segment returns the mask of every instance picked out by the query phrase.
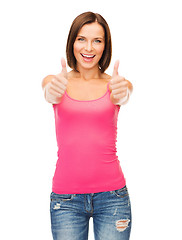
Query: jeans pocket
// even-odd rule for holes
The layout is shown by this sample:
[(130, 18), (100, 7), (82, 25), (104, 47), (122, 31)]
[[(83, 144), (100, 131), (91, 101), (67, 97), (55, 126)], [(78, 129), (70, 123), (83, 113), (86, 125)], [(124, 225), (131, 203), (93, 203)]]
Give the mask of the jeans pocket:
[(76, 194), (57, 194), (53, 192), (52, 192), (50, 196), (50, 210), (52, 214), (55, 211), (62, 210), (62, 208), (63, 206), (71, 201), (72, 201), (72, 200)]
[(61, 201), (65, 201), (63, 202), (67, 201), (71, 201), (74, 197), (76, 194), (57, 194), (53, 192), (52, 192), (50, 196), (51, 202), (54, 201), (58, 202)]
[(123, 188), (112, 191), (110, 191), (110, 193), (116, 195), (118, 197), (123, 198), (129, 196), (128, 190), (126, 186), (123, 187)]

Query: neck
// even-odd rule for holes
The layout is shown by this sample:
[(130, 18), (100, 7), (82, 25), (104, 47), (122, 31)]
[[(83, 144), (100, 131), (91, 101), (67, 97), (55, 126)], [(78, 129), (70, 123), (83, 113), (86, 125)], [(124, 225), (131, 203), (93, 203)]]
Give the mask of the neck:
[(78, 72), (79, 78), (80, 78), (85, 81), (87, 81), (93, 79), (97, 79), (101, 78), (101, 73), (98, 67), (97, 66), (91, 69), (86, 69), (79, 67), (78, 68), (79, 74)]

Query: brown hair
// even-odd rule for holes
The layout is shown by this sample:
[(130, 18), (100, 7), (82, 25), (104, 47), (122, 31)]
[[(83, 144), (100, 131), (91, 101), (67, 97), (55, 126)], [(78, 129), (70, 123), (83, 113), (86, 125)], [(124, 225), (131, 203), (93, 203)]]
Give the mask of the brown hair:
[(70, 29), (68, 36), (66, 48), (66, 52), (67, 60), (68, 64), (72, 69), (77, 71), (76, 63), (76, 59), (73, 52), (73, 45), (80, 29), (86, 24), (97, 22), (103, 27), (105, 34), (105, 48), (103, 52), (102, 56), (99, 62), (100, 71), (103, 73), (108, 67), (110, 63), (111, 59), (112, 51), (112, 46), (110, 30), (108, 25), (105, 19), (99, 14), (91, 12), (85, 12), (76, 17), (73, 22)]

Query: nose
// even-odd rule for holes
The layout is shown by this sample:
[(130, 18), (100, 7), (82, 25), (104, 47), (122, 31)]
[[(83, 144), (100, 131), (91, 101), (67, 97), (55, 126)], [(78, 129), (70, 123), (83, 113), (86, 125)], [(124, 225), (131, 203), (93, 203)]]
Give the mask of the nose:
[(91, 41), (88, 41), (85, 46), (85, 50), (89, 51), (88, 52), (92, 51), (93, 48), (92, 43)]

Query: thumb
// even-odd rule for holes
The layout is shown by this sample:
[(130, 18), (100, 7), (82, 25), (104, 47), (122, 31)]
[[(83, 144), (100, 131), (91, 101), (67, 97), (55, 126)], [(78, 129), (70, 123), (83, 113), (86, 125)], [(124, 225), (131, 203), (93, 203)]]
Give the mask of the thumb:
[(118, 75), (119, 61), (120, 60), (117, 60), (114, 65), (114, 67), (112, 77), (116, 77)]
[(61, 63), (63, 76), (66, 78), (67, 78), (67, 71), (66, 62), (64, 58), (61, 58)]

